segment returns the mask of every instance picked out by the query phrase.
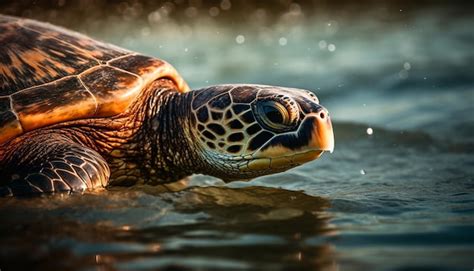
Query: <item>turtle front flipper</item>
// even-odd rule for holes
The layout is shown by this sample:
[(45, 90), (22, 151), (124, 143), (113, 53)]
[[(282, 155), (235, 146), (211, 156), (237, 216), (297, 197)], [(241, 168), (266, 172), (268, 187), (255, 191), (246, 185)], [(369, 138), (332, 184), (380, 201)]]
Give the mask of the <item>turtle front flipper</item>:
[(110, 172), (109, 168), (103, 157), (93, 150), (78, 144), (63, 135), (53, 133), (36, 136), (31, 136), (27, 138), (18, 138), (9, 143), (0, 153), (0, 196), (17, 195), (25, 195), (42, 193), (61, 192), (74, 192), (92, 188), (105, 187), (108, 183)]

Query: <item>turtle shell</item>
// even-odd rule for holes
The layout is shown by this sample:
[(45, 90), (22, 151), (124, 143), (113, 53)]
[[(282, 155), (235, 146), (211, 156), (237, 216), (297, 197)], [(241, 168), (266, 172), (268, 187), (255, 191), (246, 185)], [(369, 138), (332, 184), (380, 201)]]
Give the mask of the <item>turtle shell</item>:
[(25, 132), (46, 126), (71, 120), (88, 118), (113, 116), (124, 112), (150, 82), (163, 78), (174, 80), (178, 91), (185, 92), (190, 89), (172, 66), (163, 60), (128, 51), (113, 45), (97, 41), (78, 33), (53, 25), (32, 20), (0, 15), (0, 144)]

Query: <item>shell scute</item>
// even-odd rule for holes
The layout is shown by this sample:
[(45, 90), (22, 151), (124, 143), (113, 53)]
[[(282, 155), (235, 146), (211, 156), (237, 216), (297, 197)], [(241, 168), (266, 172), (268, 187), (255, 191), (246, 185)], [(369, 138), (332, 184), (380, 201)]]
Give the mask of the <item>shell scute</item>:
[[(10, 102), (10, 98), (6, 97), (0, 97), (0, 141), (5, 140), (15, 135), (15, 134), (22, 133), (23, 130), (19, 121), (16, 116), (12, 111), (10, 107), (11, 103)], [(4, 132), (1, 128), (4, 127)]]
[(57, 123), (64, 121), (78, 119), (87, 115), (93, 115), (96, 110), (96, 103), (94, 98), (84, 87), (79, 81), (77, 77), (70, 77), (48, 84), (28, 89), (17, 93), (11, 96), (13, 108), (18, 115), (23, 128), (28, 131), (41, 127)]
[(64, 28), (49, 24), (40, 23), (33, 21), (28, 21), (27, 27), (32, 30), (37, 31), (50, 38), (58, 40), (63, 41), (83, 51), (92, 57), (98, 60), (103, 61), (107, 61), (130, 53), (130, 51), (124, 49), (113, 45), (96, 41), (82, 34), (65, 29)]
[(69, 75), (80, 73), (89, 68), (97, 64), (98, 62), (83, 52), (78, 50), (65, 42), (54, 39), (14, 24), (6, 24), (0, 31), (4, 33), (0, 36), (0, 44), (2, 44), (2, 50), (0, 50), (0, 95), (9, 95), (23, 89), (50, 82), (57, 80)]
[(139, 76), (143, 79), (145, 84), (147, 84), (158, 77), (163, 78), (167, 78), (173, 80), (176, 85), (179, 92), (186, 92), (190, 90), (186, 83), (177, 72), (174, 67), (165, 61), (155, 58), (147, 56), (136, 54), (113, 60), (108, 63), (111, 66), (119, 68), (126, 71), (130, 72)]
[(80, 79), (95, 97), (98, 104), (98, 108), (95, 114), (97, 116), (111, 116), (123, 112), (134, 99), (130, 98), (138, 95), (142, 87), (142, 79), (133, 74), (121, 71), (111, 67), (104, 66), (86, 72), (80, 75)]

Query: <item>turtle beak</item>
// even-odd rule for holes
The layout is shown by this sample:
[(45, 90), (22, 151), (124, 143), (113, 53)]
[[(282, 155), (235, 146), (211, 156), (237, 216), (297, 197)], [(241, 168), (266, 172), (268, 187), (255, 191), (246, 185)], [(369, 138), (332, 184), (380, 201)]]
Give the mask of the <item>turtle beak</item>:
[(316, 113), (314, 119), (313, 127), (312, 136), (309, 146), (312, 148), (323, 151), (328, 151), (332, 153), (334, 149), (334, 135), (331, 121), (327, 110), (322, 106)]

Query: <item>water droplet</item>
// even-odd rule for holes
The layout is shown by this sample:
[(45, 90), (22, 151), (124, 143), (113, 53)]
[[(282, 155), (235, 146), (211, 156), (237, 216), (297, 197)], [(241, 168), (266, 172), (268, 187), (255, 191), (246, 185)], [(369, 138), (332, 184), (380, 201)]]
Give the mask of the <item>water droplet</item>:
[(151, 12), (148, 16), (148, 20), (150, 24), (154, 24), (159, 22), (162, 18), (162, 17), (159, 11), (155, 11)]
[(403, 65), (403, 68), (406, 70), (410, 70), (411, 68), (411, 64), (409, 62), (405, 62)]
[(368, 135), (372, 135), (373, 133), (373, 129), (369, 127), (370, 128), (367, 128), (366, 132)]
[(408, 78), (408, 71), (404, 69), (399, 72), (399, 77), (400, 79), (404, 79)]
[(245, 37), (242, 35), (238, 35), (235, 40), (237, 40), (235, 41), (239, 44), (243, 44), (245, 41)]
[(279, 40), (279, 44), (282, 46), (285, 46), (287, 43), (287, 39), (285, 37), (281, 37)]
[(185, 15), (190, 18), (196, 17), (198, 14), (198, 9), (194, 7), (188, 7), (185, 11)]
[(334, 44), (330, 44), (328, 45), (328, 49), (330, 52), (334, 52), (336, 50), (336, 46)]
[(210, 16), (215, 17), (219, 15), (220, 11), (218, 7), (211, 7), (209, 10), (209, 12)]
[(221, 1), (220, 5), (221, 9), (225, 10), (229, 10), (231, 7), (232, 6), (230, 0), (224, 0), (222, 1)]
[(366, 171), (363, 169), (361, 169), (360, 172), (361, 175), (366, 175)]
[(321, 40), (318, 45), (319, 45), (320, 49), (322, 50), (326, 48), (327, 46), (327, 42), (325, 40)]
[(327, 34), (332, 35), (333, 35), (338, 32), (339, 26), (337, 21), (332, 20), (327, 23), (326, 24), (325, 29)]

